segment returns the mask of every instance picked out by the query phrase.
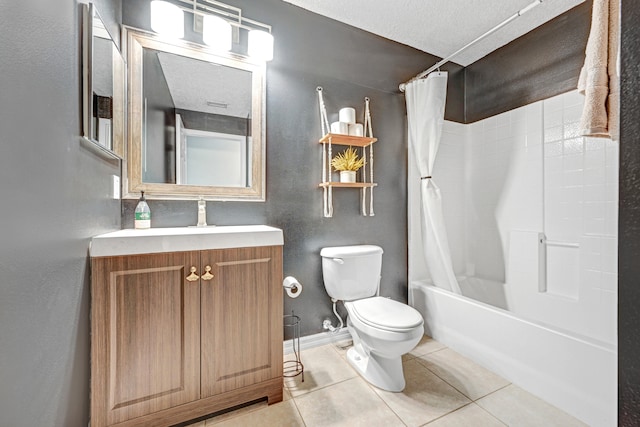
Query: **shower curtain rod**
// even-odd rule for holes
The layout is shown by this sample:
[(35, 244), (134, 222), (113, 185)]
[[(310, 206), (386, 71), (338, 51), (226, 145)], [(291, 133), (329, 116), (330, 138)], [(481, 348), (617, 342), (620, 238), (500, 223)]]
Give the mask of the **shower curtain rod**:
[(399, 88), (401, 92), (404, 92), (407, 84), (415, 80), (421, 79), (444, 64), (448, 62), (453, 58), (463, 51), (497, 31), (511, 22), (542, 3), (545, 0), (536, 0), (493, 28), (486, 32), (448, 56), (444, 58), (425, 71), (423, 71), (406, 82), (400, 84)]

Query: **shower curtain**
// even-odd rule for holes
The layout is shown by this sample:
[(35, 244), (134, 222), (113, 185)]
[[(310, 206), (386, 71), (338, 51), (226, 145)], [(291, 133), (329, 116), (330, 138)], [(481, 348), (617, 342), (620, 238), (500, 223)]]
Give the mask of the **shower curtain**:
[(419, 170), (421, 182), (421, 218), (422, 242), (427, 264), (433, 283), (437, 286), (451, 291), (460, 294), (460, 289), (453, 270), (442, 210), (442, 201), (440, 190), (431, 176), (441, 137), (446, 97), (447, 72), (436, 72), (431, 74), (425, 79), (415, 80), (407, 84), (405, 91), (407, 110), (409, 134), (409, 144)]

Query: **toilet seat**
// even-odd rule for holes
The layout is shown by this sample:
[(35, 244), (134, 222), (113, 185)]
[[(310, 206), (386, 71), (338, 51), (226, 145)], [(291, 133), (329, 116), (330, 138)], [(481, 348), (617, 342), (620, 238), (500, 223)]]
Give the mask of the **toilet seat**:
[(422, 325), (424, 321), (420, 313), (412, 307), (394, 300), (378, 296), (349, 302), (346, 303), (349, 313), (361, 322), (371, 327), (390, 332), (406, 332), (414, 329)]

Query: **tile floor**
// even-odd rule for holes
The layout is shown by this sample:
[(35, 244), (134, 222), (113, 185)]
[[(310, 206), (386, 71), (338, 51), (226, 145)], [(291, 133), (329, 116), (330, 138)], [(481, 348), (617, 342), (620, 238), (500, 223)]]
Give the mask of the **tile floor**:
[(380, 390), (368, 384), (351, 367), (345, 359), (347, 344), (331, 344), (302, 351), (301, 355), (305, 368), (304, 383), (299, 377), (285, 378), (284, 402), (269, 406), (263, 401), (192, 424), (188, 427), (303, 426), (309, 427), (324, 426), (380, 426), (477, 427), (532, 426), (547, 427), (560, 426), (565, 427), (586, 426), (581, 422), (432, 339), (425, 337), (413, 351), (403, 357), (406, 387), (402, 393), (393, 393)]

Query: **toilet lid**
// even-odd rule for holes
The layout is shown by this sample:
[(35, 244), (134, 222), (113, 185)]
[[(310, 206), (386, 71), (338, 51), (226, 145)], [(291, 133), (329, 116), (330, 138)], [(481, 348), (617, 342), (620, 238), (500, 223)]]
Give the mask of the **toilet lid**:
[(423, 319), (420, 313), (412, 307), (394, 300), (378, 296), (355, 301), (351, 302), (352, 312), (362, 322), (381, 329), (393, 331), (402, 331), (414, 328), (423, 324)]

